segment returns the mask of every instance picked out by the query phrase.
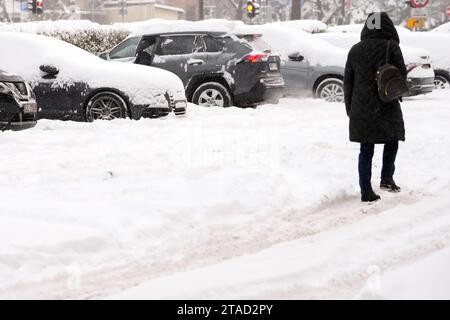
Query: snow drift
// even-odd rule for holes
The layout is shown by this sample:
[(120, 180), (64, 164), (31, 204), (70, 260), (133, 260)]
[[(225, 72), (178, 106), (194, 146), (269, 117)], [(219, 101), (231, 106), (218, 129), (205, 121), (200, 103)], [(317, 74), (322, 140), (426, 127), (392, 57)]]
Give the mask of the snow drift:
[[(83, 123), (41, 120), (36, 128), (19, 133), (5, 132), (0, 134), (0, 164), (0, 186), (0, 298), (79, 298), (120, 297), (157, 298), (353, 298), (361, 295), (374, 270), (382, 274), (411, 265), (433, 253), (450, 246), (449, 195), (450, 172), (447, 168), (450, 145), (448, 104), (450, 93), (442, 89), (427, 96), (404, 99), (403, 108), (407, 130), (407, 141), (401, 144), (397, 162), (397, 181), (404, 191), (400, 194), (381, 193), (383, 200), (372, 207), (360, 203), (356, 167), (359, 145), (348, 142), (348, 120), (343, 104), (326, 103), (317, 99), (284, 100), (278, 105), (268, 105), (255, 109), (213, 109), (190, 106), (190, 118), (178, 119)], [(375, 189), (379, 180), (382, 148), (377, 146), (374, 161), (373, 181)], [(439, 296), (448, 298), (450, 285), (446, 282), (446, 289)], [(429, 264), (426, 271), (432, 275), (437, 267)], [(121, 293), (122, 288), (131, 288), (137, 284), (142, 286)], [(446, 279), (434, 277), (435, 284)]]

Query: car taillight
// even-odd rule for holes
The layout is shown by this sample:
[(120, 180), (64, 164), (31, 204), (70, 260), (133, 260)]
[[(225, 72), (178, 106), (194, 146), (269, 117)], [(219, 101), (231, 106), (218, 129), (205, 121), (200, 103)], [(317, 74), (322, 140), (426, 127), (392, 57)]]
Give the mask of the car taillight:
[(414, 69), (420, 65), (416, 63), (411, 63), (406, 66), (407, 72), (409, 72), (413, 70)]
[(254, 55), (249, 55), (244, 58), (244, 61), (252, 63), (255, 63), (263, 61), (267, 61), (268, 57), (268, 55), (266, 54), (252, 54)]

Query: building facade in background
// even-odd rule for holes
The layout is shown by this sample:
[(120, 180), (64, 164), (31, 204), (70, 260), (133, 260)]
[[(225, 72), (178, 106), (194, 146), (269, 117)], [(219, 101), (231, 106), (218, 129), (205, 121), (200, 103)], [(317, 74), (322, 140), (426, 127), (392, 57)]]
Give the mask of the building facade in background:
[(169, 20), (180, 20), (185, 18), (185, 11), (178, 7), (161, 4), (154, 0), (135, 0), (131, 1), (127, 1), (126, 8), (126, 14), (121, 14), (121, 7), (119, 1), (108, 1), (104, 3), (102, 12), (103, 14), (103, 19), (102, 23), (107, 24), (118, 22), (134, 22), (157, 18)]
[[(160, 0), (159, 3), (164, 4), (171, 6), (180, 8), (184, 10), (185, 12), (185, 18), (186, 20), (195, 21), (200, 19), (200, 11), (201, 13), (200, 7), (201, 1), (199, 0)], [(229, 1), (227, 0), (221, 0), (224, 1)]]
[(181, 7), (173, 6), (165, 3), (169, 1), (149, 0), (124, 0), (123, 5), (121, 0), (44, 0), (44, 12), (41, 16), (35, 15), (28, 11), (27, 4), (27, 0), (0, 0), (0, 13), (4, 22), (20, 22), (38, 20), (89, 20), (100, 23), (109, 24), (119, 22), (133, 22), (157, 18), (161, 19), (178, 20), (186, 18), (185, 10)]

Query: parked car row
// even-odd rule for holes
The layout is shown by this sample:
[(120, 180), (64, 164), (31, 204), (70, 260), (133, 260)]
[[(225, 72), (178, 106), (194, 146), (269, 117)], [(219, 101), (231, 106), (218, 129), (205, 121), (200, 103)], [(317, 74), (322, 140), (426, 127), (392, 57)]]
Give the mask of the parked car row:
[[(15, 100), (20, 106), (24, 105), (21, 119), (28, 119), (27, 101), (31, 101), (39, 107), (38, 118), (84, 121), (107, 120), (127, 117), (133, 119), (160, 117), (170, 114), (185, 115), (187, 103), (182, 82), (177, 76), (170, 72), (156, 68), (150, 68), (137, 65), (127, 66), (120, 64), (109, 63), (81, 49), (62, 41), (43, 36), (21, 33), (0, 32), (0, 40), (2, 47), (0, 54), (0, 69), (19, 76), (1, 74), (3, 81), (1, 93), (2, 109), (6, 109), (6, 101)], [(18, 128), (15, 118), (9, 123), (8, 116), (11, 111), (10, 107), (1, 118), (4, 126)]]
[(258, 47), (258, 43), (243, 41), (234, 35), (224, 32), (189, 31), (191, 32), (184, 32), (134, 34), (113, 49), (100, 55), (104, 60), (123, 62), (128, 62), (161, 68), (175, 73), (183, 82), (188, 100), (200, 106), (211, 106), (228, 107), (234, 105), (241, 107), (255, 106), (263, 102), (276, 102), (281, 94), (281, 90), (284, 86), (284, 81), (280, 72), (280, 57), (263, 48)]
[[(283, 26), (269, 24), (253, 28), (261, 33), (264, 39), (275, 47), (277, 51), (282, 52), (282, 70), (286, 83), (286, 91), (291, 95), (306, 90), (312, 93), (316, 97), (333, 102), (342, 102), (344, 98), (343, 93), (343, 79), (347, 54), (352, 45), (359, 41), (354, 42), (353, 36), (347, 43), (333, 33), (310, 34)], [(401, 45), (408, 73), (407, 78), (411, 96), (432, 92), (435, 87), (434, 81), (435, 77), (430, 55), (426, 50)]]
[[(184, 28), (180, 23), (169, 31), (144, 30), (136, 31), (121, 43), (98, 57), (65, 42), (48, 37), (24, 33), (0, 32), (2, 47), (0, 54), (0, 68), (6, 72), (0, 72), (0, 129), (20, 129), (34, 126), (39, 118), (82, 121), (109, 120), (124, 118), (134, 119), (163, 117), (172, 114), (185, 115), (188, 101), (204, 107), (254, 107), (263, 103), (277, 103), (281, 96), (309, 94), (330, 102), (344, 102), (343, 75), (348, 50), (355, 40), (355, 35), (343, 35), (338, 37), (331, 33), (313, 35), (284, 24), (268, 24), (260, 26), (228, 23), (223, 29), (215, 28), (210, 32), (210, 25), (195, 24), (199, 28)], [(426, 51), (402, 45), (408, 72), (411, 95), (429, 93), (437, 84), (430, 56)]]

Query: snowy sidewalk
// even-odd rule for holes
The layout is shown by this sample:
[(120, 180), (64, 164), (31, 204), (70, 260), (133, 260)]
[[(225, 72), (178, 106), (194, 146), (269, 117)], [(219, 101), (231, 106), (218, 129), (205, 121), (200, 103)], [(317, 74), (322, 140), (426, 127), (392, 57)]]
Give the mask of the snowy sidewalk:
[[(403, 267), (449, 245), (448, 194), (450, 177), (448, 167), (450, 144), (448, 124), (450, 119), (450, 92), (442, 91), (407, 100), (403, 105), (408, 140), (400, 145), (397, 179), (405, 191), (400, 195), (382, 194), (384, 200), (375, 206), (364, 206), (359, 201), (356, 166), (359, 145), (348, 143), (348, 124), (343, 105), (324, 103), (318, 100), (282, 100), (280, 104), (263, 106), (255, 110), (230, 109), (207, 109), (191, 106), (188, 116), (182, 119), (100, 122), (92, 124), (51, 121), (42, 121), (32, 130), (17, 133), (5, 132), (0, 135), (0, 245), (0, 298), (88, 298), (125, 296), (152, 297), (154, 286), (167, 285), (160, 295), (175, 297), (254, 297), (288, 298), (293, 297), (367, 297), (366, 282), (376, 272), (388, 274), (391, 269)], [(184, 290), (194, 276), (214, 277), (226, 271), (228, 275), (215, 282), (201, 281), (194, 291)], [(378, 182), (381, 160), (381, 147), (377, 147), (374, 162), (374, 185)], [(175, 279), (180, 287), (168, 286)], [(133, 288), (122, 293), (121, 288)]]

